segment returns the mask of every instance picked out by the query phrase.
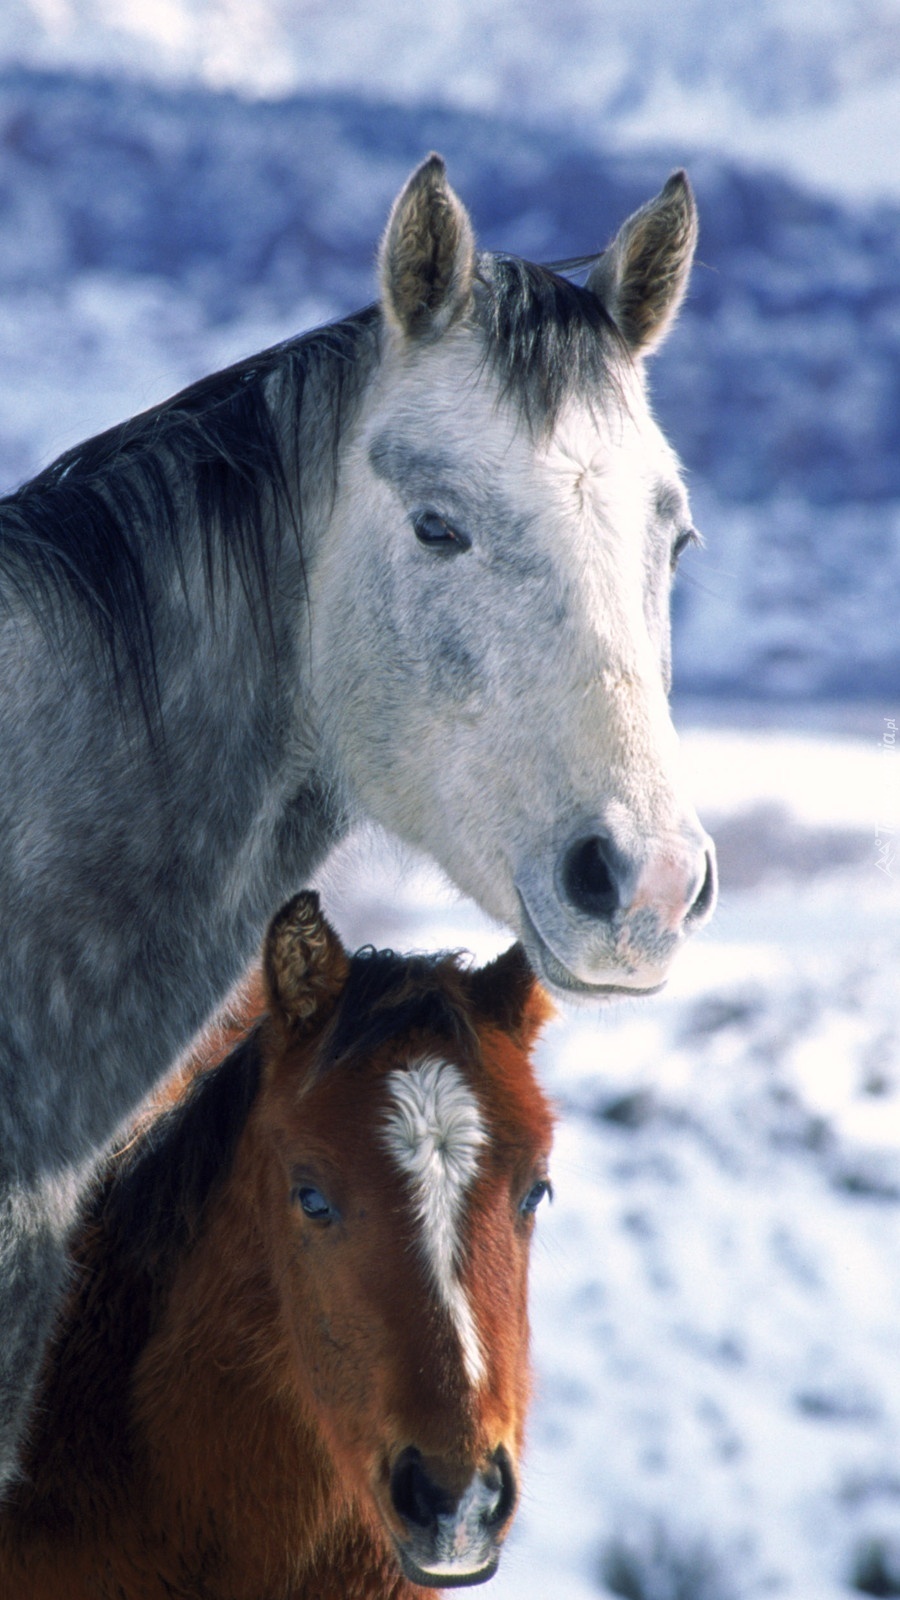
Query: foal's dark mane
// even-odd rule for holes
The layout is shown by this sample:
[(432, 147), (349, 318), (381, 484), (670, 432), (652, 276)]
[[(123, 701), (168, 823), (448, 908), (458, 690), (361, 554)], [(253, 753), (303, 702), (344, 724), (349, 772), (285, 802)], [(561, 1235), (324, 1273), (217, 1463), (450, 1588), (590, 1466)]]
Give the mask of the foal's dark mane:
[[(220, 1066), (195, 1079), (182, 1099), (141, 1130), (125, 1148), (110, 1157), (87, 1198), (78, 1232), (69, 1310), (62, 1324), (63, 1342), (49, 1355), (50, 1380), (39, 1399), (54, 1453), (71, 1462), (60, 1470), (100, 1482), (122, 1480), (131, 1469), (130, 1432), (121, 1419), (128, 1414), (130, 1377), (159, 1319), (176, 1265), (201, 1230), (209, 1199), (226, 1179), (262, 1078), (257, 1029), (243, 1039)], [(27, 1480), (22, 1491), (27, 1505), (29, 1492)]]
[(166, 1277), (167, 1270), (199, 1234), (207, 1205), (214, 1192), (227, 1180), (247, 1118), (260, 1090), (262, 1061), (257, 1028), (253, 1028), (217, 1067), (197, 1075), (182, 1098), (159, 1115), (111, 1160), (108, 1178), (96, 1206), (106, 1228), (118, 1239), (136, 1265), (155, 1276)]
[[(174, 566), (185, 581), (185, 531), (196, 522), (209, 599), (219, 583), (226, 600), (234, 584), (246, 599), (257, 638), (264, 637), (278, 552), (287, 529), (303, 551), (303, 443), (311, 408), (322, 407), (332, 483), (336, 481), (338, 448), (350, 411), (377, 356), (381, 312), (373, 305), (341, 321), (282, 343), (201, 380), (173, 397), (71, 449), (0, 503), (0, 585), (29, 605), (53, 643), (70, 610), (88, 620), (118, 681), (132, 668), (145, 709), (156, 701), (156, 662), (151, 596), (153, 575)], [(485, 339), (485, 359), (499, 377), (504, 393), (518, 401), (531, 427), (540, 430), (552, 423), (565, 399), (575, 391), (597, 397), (612, 388), (625, 347), (600, 299), (551, 269), (507, 255), (480, 256), (475, 313)], [(285, 404), (276, 417), (265, 384), (280, 377)]]

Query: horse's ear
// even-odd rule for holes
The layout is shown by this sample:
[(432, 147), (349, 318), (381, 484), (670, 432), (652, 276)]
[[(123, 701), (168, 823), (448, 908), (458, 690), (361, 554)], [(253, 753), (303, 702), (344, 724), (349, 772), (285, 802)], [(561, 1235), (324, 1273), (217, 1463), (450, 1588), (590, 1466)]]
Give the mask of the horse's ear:
[(393, 205), (381, 247), (379, 265), (384, 311), (388, 320), (405, 336), (414, 339), (438, 336), (463, 312), (471, 299), (475, 253), (474, 235), (468, 214), (447, 181), (443, 158), (433, 153), (412, 174)]
[(545, 1022), (553, 1015), (553, 1006), (529, 965), (522, 944), (516, 943), (487, 966), (470, 972), (467, 976), (470, 1000), (477, 1020), (493, 1024), (512, 1037), (524, 1048), (528, 1048)]
[(299, 1034), (311, 1032), (331, 1015), (345, 982), (349, 966), (349, 959), (340, 940), (321, 912), (318, 895), (312, 891), (303, 891), (296, 895), (278, 912), (270, 925), (264, 944), (263, 967), (270, 1012), (289, 1032)]
[(593, 267), (585, 285), (600, 298), (634, 353), (647, 354), (661, 343), (675, 319), (686, 289), (696, 244), (698, 230), (697, 211), (691, 187), (683, 170), (674, 172), (660, 193), (626, 220), (615, 239)]

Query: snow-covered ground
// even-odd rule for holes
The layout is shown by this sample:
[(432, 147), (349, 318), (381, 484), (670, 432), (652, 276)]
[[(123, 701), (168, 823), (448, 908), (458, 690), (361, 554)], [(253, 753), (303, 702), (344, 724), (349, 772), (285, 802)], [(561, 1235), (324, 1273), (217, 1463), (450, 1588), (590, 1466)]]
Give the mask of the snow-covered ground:
[[(535, 1398), (523, 1504), (492, 1598), (590, 1600), (607, 1593), (633, 1600), (739, 1600), (768, 1594), (810, 1600), (900, 1592), (900, 845), (900, 705), (782, 713), (777, 727), (752, 708), (687, 704), (678, 714), (701, 814), (720, 839), (723, 885), (714, 923), (685, 951), (663, 997), (561, 1014), (542, 1042), (539, 1063), (561, 1112), (553, 1161), (556, 1201), (541, 1214), (533, 1267)], [(346, 848), (322, 880), (327, 908), (348, 940), (406, 947), (464, 946), (486, 959), (509, 939), (424, 869), (371, 839)]]
[[(518, 99), (506, 117), (335, 95), (255, 102), (201, 88), (4, 69), (0, 16), (0, 491), (15, 487), (67, 446), (243, 353), (364, 303), (374, 292), (374, 251), (393, 197), (416, 159), (439, 148), (486, 244), (558, 260), (605, 239), (685, 153), (676, 142), (654, 152), (601, 151), (573, 120), (565, 133), (521, 119)], [(900, 675), (895, 595), (900, 587), (900, 209), (854, 207), (816, 198), (774, 175), (704, 155), (691, 164), (702, 220), (700, 253), (683, 316), (650, 372), (656, 414), (689, 473), (694, 519), (709, 541), (681, 565), (675, 608), (676, 682), (695, 693), (831, 698), (890, 694)]]

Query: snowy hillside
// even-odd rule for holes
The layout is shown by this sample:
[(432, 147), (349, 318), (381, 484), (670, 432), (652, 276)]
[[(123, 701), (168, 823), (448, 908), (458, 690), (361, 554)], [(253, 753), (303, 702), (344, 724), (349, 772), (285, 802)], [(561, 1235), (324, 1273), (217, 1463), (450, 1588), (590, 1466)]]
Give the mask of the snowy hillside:
[(725, 0), (686, 0), (664, 7), (650, 0), (467, 0), (427, 11), (408, 0), (378, 6), (359, 0), (326, 7), (313, 0), (257, 0), (251, 5), (181, 0), (6, 0), (0, 16), (0, 61), (85, 70), (123, 71), (161, 81), (191, 82), (265, 95), (328, 90), (416, 105), (436, 102), (506, 117), (513, 106), (519, 117), (603, 141), (671, 143), (781, 166), (803, 179), (849, 196), (900, 195), (900, 165), (877, 156), (895, 150), (900, 104), (900, 12), (891, 0), (759, 0), (751, 7)]
[[(660, 186), (678, 154), (672, 147), (628, 155), (513, 119), (319, 94), (257, 103), (203, 90), (10, 71), (0, 77), (0, 486), (11, 487), (68, 444), (172, 392), (203, 372), (372, 297), (374, 251), (391, 199), (411, 166), (432, 146), (441, 150), (487, 244), (546, 260), (602, 247), (625, 215)], [(685, 462), (707, 551), (685, 560), (676, 607), (676, 683), (692, 692), (890, 696), (900, 679), (900, 643), (894, 597), (900, 585), (900, 209), (843, 206), (811, 195), (770, 173), (751, 171), (708, 155), (691, 165), (703, 219), (699, 259), (683, 320), (652, 370), (657, 412)]]
[[(900, 846), (876, 850), (877, 822), (900, 829), (899, 755), (878, 715), (860, 710), (852, 735), (734, 727), (734, 713), (697, 723), (695, 707), (683, 737), (701, 811), (720, 841), (723, 881), (721, 910), (681, 961), (662, 998), (560, 1016), (543, 1043), (540, 1066), (562, 1113), (553, 1162), (555, 1204), (540, 1219), (532, 1276), (537, 1388), (523, 1506), (491, 1600), (593, 1600), (614, 1595), (629, 1600), (849, 1600), (860, 1595), (900, 1595), (900, 893)], [(485, 959), (508, 941), (422, 868), (398, 888), (396, 856), (358, 845), (347, 849), (324, 879), (325, 905), (347, 936), (408, 947), (466, 946)]]

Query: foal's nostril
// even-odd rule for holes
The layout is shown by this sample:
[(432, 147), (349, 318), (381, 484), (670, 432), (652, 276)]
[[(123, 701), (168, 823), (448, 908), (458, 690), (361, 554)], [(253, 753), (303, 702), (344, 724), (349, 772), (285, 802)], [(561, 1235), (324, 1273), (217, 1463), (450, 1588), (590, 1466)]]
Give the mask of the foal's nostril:
[(434, 1535), (442, 1518), (464, 1518), (471, 1526), (495, 1532), (507, 1523), (515, 1507), (517, 1492), (515, 1472), (507, 1450), (501, 1445), (495, 1452), (486, 1469), (474, 1475), (464, 1493), (455, 1494), (436, 1482), (430, 1475), (418, 1450), (411, 1446), (402, 1452), (391, 1473), (390, 1492), (394, 1509), (409, 1527)]
[(456, 1499), (431, 1479), (425, 1469), (418, 1451), (411, 1448), (404, 1451), (398, 1459), (391, 1474), (390, 1492), (395, 1511), (409, 1524), (424, 1529), (433, 1529), (439, 1516), (452, 1514), (456, 1505)]
[(491, 1465), (483, 1475), (483, 1482), (491, 1497), (485, 1509), (485, 1523), (492, 1528), (500, 1528), (508, 1521), (514, 1509), (517, 1496), (517, 1486), (513, 1466), (507, 1451), (502, 1445), (495, 1453)]
[(614, 849), (609, 839), (598, 834), (584, 839), (571, 846), (565, 857), (562, 870), (562, 884), (569, 901), (578, 911), (597, 919), (609, 919), (618, 908), (620, 900), (616, 869), (617, 863)]
[(705, 915), (712, 907), (715, 901), (717, 890), (715, 860), (712, 850), (707, 849), (705, 853), (705, 873), (700, 889), (687, 914), (686, 921), (692, 921)]

